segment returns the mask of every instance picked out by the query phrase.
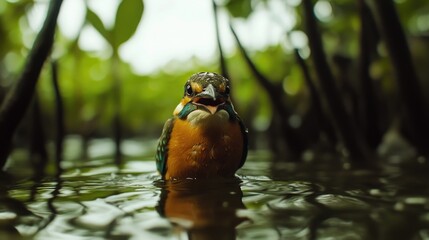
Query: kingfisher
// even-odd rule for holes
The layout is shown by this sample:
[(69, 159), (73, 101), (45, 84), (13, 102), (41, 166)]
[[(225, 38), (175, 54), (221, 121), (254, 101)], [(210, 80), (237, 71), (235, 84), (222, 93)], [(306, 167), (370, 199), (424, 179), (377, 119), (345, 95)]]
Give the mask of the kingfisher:
[(186, 82), (184, 86), (184, 96), (173, 112), (173, 117), (166, 121), (157, 147), (156, 162), (157, 169), (164, 180), (194, 178), (233, 177), (236, 171), (243, 166), (247, 156), (248, 146), (248, 136), (246, 127), (235, 110), (230, 98), (231, 88), (230, 81), (221, 75), (210, 72), (201, 72), (192, 75)]

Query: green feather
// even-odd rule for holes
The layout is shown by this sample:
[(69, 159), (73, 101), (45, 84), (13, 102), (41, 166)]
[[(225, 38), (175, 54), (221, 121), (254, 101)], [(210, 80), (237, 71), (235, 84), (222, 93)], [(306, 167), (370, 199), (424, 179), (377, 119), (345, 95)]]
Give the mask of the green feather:
[(162, 176), (164, 176), (166, 172), (166, 164), (168, 156), (168, 145), (173, 127), (174, 123), (174, 118), (169, 118), (164, 125), (164, 127), (160, 138), (158, 144), (156, 156), (156, 163), (157, 169)]
[(192, 112), (197, 109), (197, 106), (195, 105), (190, 102), (188, 102), (179, 113), (178, 116), (178, 118), (182, 119), (186, 119), (188, 115)]

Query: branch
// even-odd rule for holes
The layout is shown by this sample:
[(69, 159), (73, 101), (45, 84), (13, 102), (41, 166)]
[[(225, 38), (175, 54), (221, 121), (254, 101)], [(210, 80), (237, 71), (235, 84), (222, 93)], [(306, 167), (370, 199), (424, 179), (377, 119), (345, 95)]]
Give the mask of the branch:
[(321, 130), (325, 132), (331, 143), (336, 143), (337, 139), (335, 135), (335, 130), (332, 125), (328, 120), (322, 105), (322, 98), (319, 93), (314, 83), (307, 65), (304, 60), (299, 53), (298, 49), (294, 47), (294, 55), (297, 62), (300, 67), (304, 77), (304, 80), (309, 90), (310, 94), (312, 107), (316, 115), (318, 124)]
[(51, 61), (52, 75), (52, 80), (54, 89), (56, 105), (56, 128), (55, 151), (55, 160), (56, 166), (57, 176), (60, 176), (62, 171), (61, 165), (63, 150), (63, 141), (65, 132), (64, 121), (64, 113), (62, 97), (58, 81), (58, 65), (57, 61)]
[(382, 137), (382, 131), (379, 125), (379, 112), (377, 99), (376, 97), (372, 79), (369, 73), (369, 70), (371, 62), (371, 54), (374, 50), (375, 41), (377, 41), (378, 37), (377, 30), (374, 25), (374, 20), (365, 1), (366, 0), (358, 0), (359, 8), (360, 22), (361, 26), (359, 38), (360, 45), (358, 63), (359, 71), (358, 69), (360, 88), (360, 106), (359, 113), (360, 125), (363, 130), (363, 132), (369, 145), (372, 149), (376, 148), (380, 142)]
[(421, 88), (412, 60), (410, 50), (396, 10), (392, 0), (366, 0), (375, 17), (378, 28), (386, 44), (387, 49), (396, 77), (400, 97), (402, 98), (404, 114), (407, 127), (411, 134), (411, 140), (416, 146), (421, 154), (429, 154), (429, 141), (427, 141), (429, 134), (429, 124), (428, 109), (425, 103), (422, 95)]
[(216, 32), (216, 36), (217, 44), (219, 51), (220, 65), (221, 69), (221, 73), (225, 78), (230, 79), (230, 78), (227, 67), (224, 54), (223, 51), (220, 39), (220, 33), (219, 26), (217, 6), (215, 2), (215, 0), (212, 0), (214, 15), (215, 26)]
[(281, 126), (283, 131), (283, 136), (295, 157), (299, 157), (306, 147), (303, 139), (299, 135), (296, 130), (292, 128), (289, 124), (288, 120), (290, 116), (287, 106), (283, 102), (285, 95), (281, 87), (276, 86), (261, 73), (251, 59), (241, 43), (233, 27), (230, 22), (230, 27), (231, 31), (244, 58), (248, 66), (258, 82), (267, 92), (271, 102), (274, 108), (280, 117)]
[[(230, 28), (232, 33), (243, 56), (248, 66), (258, 81), (262, 86), (265, 89), (271, 94), (269, 95), (276, 95), (277, 99), (281, 99), (285, 96), (284, 95), (283, 91), (275, 85), (262, 74), (257, 68), (249, 56), (247, 52), (244, 48), (235, 31), (232, 25), (233, 24), (230, 24)], [(278, 106), (284, 110), (287, 108), (284, 106)], [(280, 101), (275, 101), (278, 102), (282, 102)]]
[(35, 94), (31, 108), (32, 116), (31, 114), (32, 120), (31, 131), (30, 159), (32, 163), (32, 166), (34, 170), (34, 179), (38, 180), (44, 176), (45, 172), (45, 168), (47, 164), (48, 160), (48, 154), (46, 148), (46, 140), (44, 130), (43, 123), (38, 94)]
[(2, 135), (0, 139), (0, 168), (3, 168), (4, 165), (11, 149), (11, 144), (13, 135), (20, 121), (23, 117), (33, 96), (35, 87), (45, 60), (46, 60), (52, 47), (56, 24), (57, 19), (62, 2), (62, 0), (52, 0), (50, 4), (48, 14), (41, 30), (37, 36), (33, 46), (28, 56), (23, 72), (4, 100), (0, 109), (0, 131)]
[(304, 15), (305, 25), (311, 51), (311, 55), (320, 84), (321, 89), (326, 99), (329, 110), (340, 137), (349, 152), (351, 159), (357, 162), (362, 162), (368, 159), (367, 156), (367, 150), (362, 138), (356, 128), (356, 126), (352, 119), (347, 112), (334, 78), (334, 77), (329, 65), (323, 48), (321, 36), (316, 21), (313, 10), (313, 5), (311, 0), (303, 0)]

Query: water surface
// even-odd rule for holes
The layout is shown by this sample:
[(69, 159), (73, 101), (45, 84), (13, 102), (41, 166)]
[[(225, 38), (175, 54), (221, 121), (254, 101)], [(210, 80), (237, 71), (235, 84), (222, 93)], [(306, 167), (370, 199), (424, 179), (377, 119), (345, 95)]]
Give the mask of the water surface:
[(429, 169), (426, 163), (413, 163), (405, 165), (390, 164), (378, 169), (345, 169), (341, 161), (316, 159), (307, 163), (288, 163), (281, 161), (273, 165), (268, 153), (251, 153), (244, 167), (238, 173), (236, 179), (188, 180), (165, 182), (156, 174), (154, 161), (150, 158), (128, 159), (121, 170), (113, 165), (111, 158), (99, 158), (67, 167), (61, 177), (46, 177), (36, 181), (29, 178), (3, 186), (0, 204), (0, 239), (218, 239), (429, 239)]

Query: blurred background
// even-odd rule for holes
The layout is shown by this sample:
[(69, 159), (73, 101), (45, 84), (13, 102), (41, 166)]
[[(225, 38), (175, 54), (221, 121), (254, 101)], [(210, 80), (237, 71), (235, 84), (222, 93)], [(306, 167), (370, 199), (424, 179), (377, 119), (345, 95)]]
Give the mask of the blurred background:
[[(419, 154), (425, 157), (427, 141), (416, 132), (425, 132), (424, 128), (414, 121), (416, 112), (427, 111), (429, 64), (429, 2), (422, 0), (404, 0), (388, 1), (401, 24), (390, 23), (402, 30), (408, 45), (390, 45), (389, 25), (383, 24), (383, 13), (391, 14), (389, 7), (380, 11), (376, 1), (357, 1), (243, 0), (178, 0), (64, 0), (58, 18), (53, 48), (41, 71), (32, 99), (23, 117), (15, 120), (20, 122), (13, 135), (11, 155), (13, 159), (44, 158), (54, 155), (54, 143), (58, 136), (58, 121), (63, 123), (64, 150), (67, 158), (82, 159), (95, 157), (99, 154), (114, 155), (118, 164), (123, 156), (152, 155), (163, 125), (181, 98), (185, 81), (195, 72), (210, 71), (222, 73), (231, 79), (233, 102), (250, 131), (250, 150), (266, 150), (270, 154), (281, 157), (276, 160), (312, 160), (312, 151), (331, 151), (351, 158), (353, 162), (367, 162), (375, 156), (398, 156), (415, 159)], [(49, 0), (7, 0), (0, 2), (0, 95), (4, 106), (7, 94), (26, 69), (26, 61), (48, 13)], [(418, 87), (405, 93), (403, 77), (395, 64), (395, 50), (404, 48), (409, 51), (412, 62), (404, 59), (405, 64), (410, 63), (416, 74), (406, 80)], [(410, 92), (423, 107), (412, 109), (408, 96)], [(97, 150), (89, 150), (93, 141), (104, 141)], [(52, 78), (57, 79), (60, 95), (56, 95)], [(312, 44), (311, 40), (320, 38), (323, 49), (317, 49), (317, 42)], [(311, 59), (314, 55), (325, 60), (328, 65), (318, 65), (323, 61)], [(332, 74), (323, 75), (323, 68)]]

